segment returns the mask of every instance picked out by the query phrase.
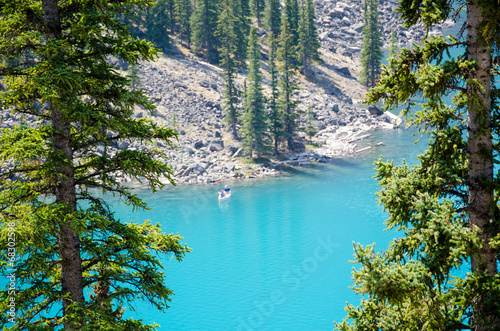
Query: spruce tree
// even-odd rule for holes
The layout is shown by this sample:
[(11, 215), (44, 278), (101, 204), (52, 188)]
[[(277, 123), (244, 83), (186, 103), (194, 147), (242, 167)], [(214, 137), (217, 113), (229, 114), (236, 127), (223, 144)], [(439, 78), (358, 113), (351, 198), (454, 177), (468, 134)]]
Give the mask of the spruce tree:
[(294, 95), (297, 88), (295, 80), (294, 62), (296, 58), (295, 46), (293, 44), (293, 38), (288, 21), (285, 16), (282, 22), (282, 30), (279, 38), (278, 59), (280, 62), (280, 96), (278, 103), (283, 115), (283, 124), (289, 150), (294, 150), (294, 139), (296, 132), (298, 114), (296, 107), (298, 102), (294, 99)]
[(252, 3), (251, 1), (253, 15), (257, 18), (257, 26), (260, 27), (261, 27), (261, 23), (265, 8), (265, 0), (252, 0)]
[(176, 6), (176, 2), (178, 2), (178, 0), (159, 0), (161, 1), (165, 1), (166, 8), (168, 16), (170, 20), (169, 24), (170, 28), (170, 34), (174, 35), (178, 22), (178, 17), (177, 17), (175, 8)]
[(299, 57), (302, 63), (302, 69), (305, 76), (308, 77), (308, 67), (311, 61), (312, 60), (319, 60), (319, 51), (320, 45), (315, 24), (314, 4), (313, 4), (312, 0), (302, 1), (301, 8), (299, 26)]
[(242, 2), (239, 0), (230, 0), (231, 5), (235, 20), (234, 27), (234, 33), (236, 37), (233, 43), (235, 43), (236, 49), (234, 54), (238, 63), (242, 68), (246, 67), (246, 62), (248, 51), (247, 49), (248, 45), (247, 37), (250, 30), (250, 26), (248, 16), (245, 9), (242, 6)]
[(246, 90), (246, 94), (244, 108), (242, 133), (245, 152), (251, 154), (255, 151), (259, 158), (262, 154), (269, 153), (269, 148), (268, 121), (266, 116), (265, 101), (262, 85), (262, 74), (260, 71), (260, 51), (257, 37), (256, 30), (253, 26), (251, 29), (248, 50), (249, 48), (249, 59), (248, 90)]
[(398, 49), (397, 42), (397, 38), (395, 34), (393, 28), (391, 31), (390, 42), (388, 58), (395, 57), (397, 54)]
[(265, 20), (266, 18), (266, 25), (270, 32), (269, 36), (273, 35), (275, 38), (280, 35), (281, 27), (281, 15), (280, 0), (268, 0), (266, 15)]
[(176, 23), (178, 27), (177, 28), (181, 42), (185, 42), (188, 48), (191, 46), (191, 23), (190, 19), (192, 14), (192, 7), (191, 0), (177, 0), (175, 3), (175, 14), (177, 18)]
[(233, 11), (232, 0), (223, 0), (221, 7), (222, 9), (218, 22), (217, 34), (220, 45), (221, 56), (220, 63), (223, 68), (224, 90), (223, 94), (224, 104), (224, 109), (226, 113), (225, 120), (234, 139), (238, 138), (237, 128), (238, 116), (238, 90), (236, 86), (235, 78), (238, 62), (236, 58), (237, 46), (237, 37), (235, 31), (238, 20)]
[[(385, 251), (375, 250), (374, 246), (354, 245), (355, 262), (360, 266), (353, 272), (354, 290), (364, 296), (358, 307), (347, 305), (348, 317), (338, 326), (338, 330), (500, 330), (500, 276), (498, 269), (500, 250), (499, 175), (494, 165), (499, 163), (499, 91), (497, 83), (500, 72), (494, 64), (499, 55), (500, 6), (494, 1), (447, 1), (401, 0), (398, 10), (407, 29), (422, 21), (428, 29), (460, 14), (466, 34), (459, 33), (456, 37), (428, 36), (418, 45), (414, 44), (412, 49), (402, 49), (383, 70), (378, 85), (368, 94), (367, 103), (384, 102), (387, 108), (394, 109), (404, 106), (402, 114), (409, 122), (430, 138), (427, 150), (418, 157), (418, 165), (396, 165), (392, 162), (376, 161), (377, 176), (381, 189), (377, 195), (387, 214), (386, 227), (395, 231), (394, 239)], [(414, 109), (412, 102), (416, 98), (423, 101), (420, 109)], [(454, 11), (458, 6), (466, 5), (466, 10)]]
[(277, 56), (276, 54), (278, 45), (277, 44), (277, 38), (271, 34), (270, 36), (271, 46), (270, 44), (269, 61), (270, 86), (271, 92), (268, 103), (269, 111), (270, 132), (274, 143), (274, 154), (277, 155), (279, 154), (279, 141), (282, 136), (284, 136), (283, 127), (283, 117), (281, 108), (278, 104), (279, 95), (278, 84), (278, 69), (276, 65)]
[(309, 106), (307, 111), (306, 114), (306, 122), (304, 127), (304, 131), (310, 139), (317, 133), (318, 133), (318, 130), (316, 126), (315, 126), (313, 122), (315, 118), (311, 110), (311, 106)]
[(153, 6), (146, 8), (145, 13), (145, 19), (143, 24), (145, 29), (145, 38), (149, 41), (153, 42), (159, 48), (163, 50), (170, 48), (171, 42), (168, 31), (172, 26), (172, 18), (169, 13), (169, 2), (162, 0), (156, 0)]
[[(159, 53), (147, 42), (136, 38), (118, 19), (132, 5), (144, 7), (149, 1), (42, 1), (2, 1), (0, 8), (0, 76), (5, 77), (6, 90), (0, 94), (1, 107), (17, 116), (29, 115), (34, 119), (28, 124), (0, 130), (0, 244), (2, 255), (0, 272), (4, 277), (15, 269), (16, 283), (15, 303), (16, 317), (9, 325), (9, 315), (0, 314), (0, 323), (7, 328), (18, 330), (154, 330), (153, 326), (123, 316), (123, 310), (137, 300), (145, 300), (157, 309), (166, 310), (172, 291), (165, 286), (162, 265), (157, 254), (174, 255), (179, 261), (189, 249), (180, 243), (180, 236), (163, 234), (158, 226), (148, 221), (141, 224), (121, 222), (97, 192), (117, 194), (134, 209), (145, 209), (147, 204), (119, 181), (118, 176), (127, 176), (143, 182), (154, 190), (161, 188), (160, 175), (170, 179), (171, 170), (162, 160), (167, 156), (150, 145), (157, 140), (170, 144), (175, 135), (173, 130), (158, 126), (150, 120), (133, 118), (133, 109), (138, 106), (152, 113), (154, 107), (141, 90), (132, 90), (128, 79), (106, 61), (112, 56), (119, 57), (133, 65), (142, 60), (153, 60)], [(108, 150), (121, 141), (140, 141), (145, 150)], [(5, 313), (13, 295), (5, 288), (0, 291), (0, 309)], [(9, 66), (2, 59), (22, 55), (30, 60), (21, 65)], [(16, 237), (15, 248), (16, 259), (9, 260), (8, 238)]]
[(380, 75), (381, 62), (383, 53), (382, 50), (383, 43), (382, 42), (381, 28), (378, 19), (378, 4), (379, 0), (366, 0), (365, 5), (365, 25), (363, 29), (363, 45), (361, 53), (361, 64), (362, 68), (360, 80), (362, 83), (369, 87), (373, 87)]
[(128, 71), (129, 71), (128, 76), (130, 80), (130, 86), (133, 91), (138, 90), (141, 88), (141, 83), (139, 65), (137, 64), (132, 64), (131, 66), (130, 64)]
[[(291, 43), (292, 47), (296, 51), (298, 47), (299, 43), (299, 25), (300, 13), (299, 9), (298, 0), (285, 0), (284, 5), (283, 14), (282, 20), (287, 20), (289, 27), (289, 33), (291, 37)], [(298, 62), (295, 58), (294, 63)], [(293, 55), (297, 56), (296, 54)]]
[(202, 52), (205, 58), (209, 63), (216, 64), (219, 62), (219, 55), (218, 44), (219, 42), (216, 36), (218, 17), (219, 12), (218, 7), (217, 0), (195, 0), (195, 9), (191, 18), (192, 39), (194, 52)]

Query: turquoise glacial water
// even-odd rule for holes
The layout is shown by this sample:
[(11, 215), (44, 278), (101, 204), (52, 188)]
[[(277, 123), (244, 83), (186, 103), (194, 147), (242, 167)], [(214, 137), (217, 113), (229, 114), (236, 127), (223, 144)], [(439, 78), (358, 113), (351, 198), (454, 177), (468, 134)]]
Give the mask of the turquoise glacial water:
[(374, 147), (367, 152), (326, 165), (312, 167), (296, 172), (292, 175), (272, 179), (228, 182), (234, 192), (230, 199), (219, 205), (216, 192), (223, 184), (171, 187), (154, 194), (139, 190), (140, 195), (149, 203), (150, 211), (132, 213), (124, 204), (114, 204), (118, 216), (124, 221), (150, 219), (161, 224), (164, 232), (181, 234), (186, 244), (194, 250), (180, 263), (168, 258), (164, 259), (166, 282), (175, 293), (167, 311), (162, 314), (148, 304), (138, 302), (133, 312), (129, 310), (126, 315), (161, 324), (160, 330), (332, 330), (334, 321), (341, 321), (345, 316), (345, 302), (357, 304), (361, 298), (350, 291), (353, 252), (352, 243), (377, 244), (377, 249), (384, 249), (397, 233), (384, 231), (383, 221), (387, 217), (376, 201), (377, 182), (374, 178), (373, 162), (381, 155), (398, 163), (405, 157), (409, 163), (416, 163), (416, 154), (423, 151), (425, 142), (414, 146), (415, 139), (408, 130), (378, 130), (364, 142), (372, 145), (382, 140), (386, 145)]

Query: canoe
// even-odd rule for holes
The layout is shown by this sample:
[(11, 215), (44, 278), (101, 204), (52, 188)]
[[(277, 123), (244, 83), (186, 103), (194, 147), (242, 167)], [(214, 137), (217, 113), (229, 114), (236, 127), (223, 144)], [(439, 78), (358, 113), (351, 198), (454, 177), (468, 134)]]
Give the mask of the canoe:
[(225, 193), (225, 194), (222, 198), (220, 194), (218, 196), (218, 200), (221, 201), (227, 200), (227, 199), (231, 197), (231, 192), (227, 193)]

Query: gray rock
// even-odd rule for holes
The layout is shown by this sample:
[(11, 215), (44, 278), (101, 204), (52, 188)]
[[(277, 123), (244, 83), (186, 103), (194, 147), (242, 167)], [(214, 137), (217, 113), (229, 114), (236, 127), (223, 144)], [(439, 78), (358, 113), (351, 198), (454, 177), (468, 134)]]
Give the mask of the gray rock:
[[(351, 77), (351, 72), (350, 74), (349, 68), (345, 67), (340, 67), (342, 68), (338, 68), (337, 71), (338, 72), (345, 76)], [(347, 52), (350, 53), (352, 52)]]
[(194, 148), (199, 149), (205, 146), (204, 142), (201, 140), (199, 140), (194, 143)]
[(117, 147), (122, 150), (127, 149), (130, 145), (130, 143), (126, 141), (123, 141), (119, 142)]
[(368, 108), (369, 113), (375, 115), (382, 115), (384, 112), (385, 111), (378, 106), (376, 105), (370, 105)]
[(194, 154), (195, 152), (195, 151), (192, 147), (188, 146), (185, 146), (183, 149), (183, 151), (189, 154), (190, 155)]
[(217, 144), (215, 144), (211, 143), (208, 147), (210, 152), (215, 152), (219, 151), (223, 149), (223, 147)]

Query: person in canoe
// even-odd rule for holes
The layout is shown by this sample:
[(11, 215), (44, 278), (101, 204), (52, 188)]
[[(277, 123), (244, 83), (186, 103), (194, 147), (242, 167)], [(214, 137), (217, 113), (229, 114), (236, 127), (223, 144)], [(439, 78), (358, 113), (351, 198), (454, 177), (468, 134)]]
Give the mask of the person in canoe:
[(230, 189), (228, 185), (226, 185), (224, 191), (228, 194), (230, 194)]

